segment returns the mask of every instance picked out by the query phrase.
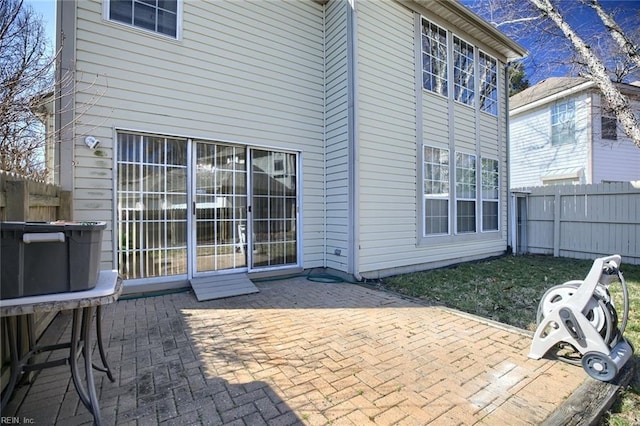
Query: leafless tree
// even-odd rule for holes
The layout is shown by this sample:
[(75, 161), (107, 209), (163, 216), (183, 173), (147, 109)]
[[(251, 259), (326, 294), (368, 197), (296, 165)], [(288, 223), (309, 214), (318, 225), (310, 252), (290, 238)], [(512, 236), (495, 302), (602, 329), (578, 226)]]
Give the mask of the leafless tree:
[[(531, 53), (533, 60), (552, 65), (572, 63), (576, 73), (594, 82), (597, 86), (610, 110), (614, 113), (627, 136), (640, 148), (640, 124), (633, 112), (628, 98), (622, 94), (612, 81), (618, 81), (638, 75), (640, 60), (639, 54), (640, 38), (637, 30), (640, 16), (636, 16), (631, 32), (625, 32), (615, 19), (612, 13), (606, 11), (597, 0), (575, 0), (571, 2), (554, 0), (481, 0), (471, 7), (499, 28), (516, 39), (529, 38), (534, 47)], [(599, 37), (603, 29), (573, 27), (568, 23), (566, 17), (582, 8), (590, 8), (594, 10), (618, 47), (612, 50), (610, 42)]]
[(43, 110), (47, 92), (51, 93), (53, 89), (54, 54), (46, 37), (41, 17), (37, 16), (30, 7), (24, 4), (22, 0), (0, 0), (0, 169), (36, 178), (44, 178), (46, 172), (44, 164), (44, 130), (38, 116)]

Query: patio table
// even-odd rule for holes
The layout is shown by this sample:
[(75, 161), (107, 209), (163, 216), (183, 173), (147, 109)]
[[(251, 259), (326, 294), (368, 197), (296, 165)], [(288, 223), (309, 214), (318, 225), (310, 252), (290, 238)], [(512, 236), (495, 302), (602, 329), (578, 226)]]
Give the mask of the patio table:
[[(94, 417), (95, 424), (101, 425), (99, 404), (96, 393), (93, 369), (105, 372), (110, 380), (115, 381), (108, 365), (102, 342), (101, 306), (116, 301), (122, 291), (122, 281), (116, 270), (100, 271), (96, 286), (91, 290), (30, 296), (4, 300), (0, 300), (0, 317), (8, 317), (5, 321), (11, 361), (11, 376), (7, 387), (2, 397), (1, 405), (3, 409), (8, 402), (19, 379), (23, 373), (68, 364), (70, 368), (73, 382), (80, 399)], [(73, 310), (70, 341), (51, 345), (38, 345), (33, 342), (33, 314), (44, 312), (58, 312), (65, 310)], [(21, 357), (18, 352), (18, 323), (27, 320), (29, 339), (29, 351)], [(96, 312), (96, 324), (97, 344), (103, 366), (93, 365), (91, 354), (91, 327), (94, 311)], [(69, 348), (68, 357), (37, 363), (29, 363), (37, 354)], [(84, 360), (86, 388), (81, 379), (78, 359), (81, 354)]]

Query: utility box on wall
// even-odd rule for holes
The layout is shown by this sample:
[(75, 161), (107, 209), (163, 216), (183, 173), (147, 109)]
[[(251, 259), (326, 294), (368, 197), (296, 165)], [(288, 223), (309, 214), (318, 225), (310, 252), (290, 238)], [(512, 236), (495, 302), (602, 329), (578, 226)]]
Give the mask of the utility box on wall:
[(26, 296), (87, 290), (96, 286), (99, 271), (102, 235), (107, 225), (103, 222), (80, 223), (72, 222), (0, 222), (0, 299), (8, 299)]

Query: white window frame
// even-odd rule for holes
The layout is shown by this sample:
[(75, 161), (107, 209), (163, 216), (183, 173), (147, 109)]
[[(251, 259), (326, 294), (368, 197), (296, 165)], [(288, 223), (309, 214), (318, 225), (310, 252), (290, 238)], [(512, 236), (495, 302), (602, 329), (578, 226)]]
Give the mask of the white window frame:
[[(455, 229), (456, 234), (470, 234), (477, 233), (477, 216), (478, 212), (477, 205), (477, 155), (458, 151), (455, 154)], [(473, 230), (461, 230), (459, 224), (459, 215), (461, 214), (459, 206), (459, 202), (469, 203), (473, 203)], [(459, 161), (464, 160), (463, 156), (473, 160), (473, 168), (466, 167), (466, 161), (460, 165)]]
[(497, 59), (479, 49), (479, 59), (478, 63), (479, 73), (478, 79), (479, 91), (478, 98), (480, 110), (495, 116), (497, 116), (498, 112), (498, 63)]
[(551, 108), (551, 145), (556, 146), (568, 144), (572, 144), (576, 142), (576, 113), (575, 100), (571, 99), (566, 101), (555, 103)]
[[(423, 216), (423, 237), (450, 235), (450, 220), (449, 216), (450, 208), (450, 173), (451, 173), (449, 149), (440, 147), (428, 146), (423, 146), (423, 183), (422, 187), (424, 215)], [(427, 224), (430, 218), (427, 206), (429, 200), (434, 201), (446, 201), (446, 232), (427, 232), (428, 227)], [(428, 161), (427, 150), (433, 150), (442, 151), (438, 156), (441, 160), (446, 158), (446, 163), (441, 161), (437, 162)]]
[(475, 82), (476, 78), (475, 71), (475, 46), (454, 34), (453, 35), (453, 100), (472, 107), (475, 105)]
[[(498, 159), (487, 157), (481, 157), (481, 226), (482, 232), (492, 232), (500, 230), (500, 163)], [(485, 203), (490, 203), (495, 204), (495, 208), (497, 219), (496, 228), (485, 228)], [(485, 162), (491, 162), (495, 164), (495, 167), (488, 171), (485, 167)], [(485, 178), (490, 177), (490, 179)]]
[[(440, 95), (447, 98), (449, 94), (448, 73), (449, 75), (448, 62), (448, 49), (449, 31), (423, 17), (421, 19), (421, 40), (422, 62), (422, 86), (424, 90)], [(438, 52), (438, 49), (444, 52), (444, 56), (434, 56), (434, 47), (428, 53), (425, 49), (427, 39), (430, 41)], [(439, 76), (433, 73), (432, 69), (434, 62), (438, 62), (444, 69), (444, 76)], [(444, 44), (439, 40), (429, 35), (435, 33), (440, 34), (444, 31)], [(441, 91), (434, 90), (432, 81), (439, 81), (441, 85)], [(431, 30), (428, 35), (425, 30), (427, 26)], [(426, 65), (430, 68), (425, 69)]]
[[(172, 40), (181, 40), (182, 34), (183, 0), (176, 0), (176, 32), (175, 36), (158, 31), (149, 29), (142, 26), (136, 25), (133, 23), (128, 23), (111, 18), (110, 8), (112, 0), (103, 0), (103, 19), (113, 24), (120, 25), (136, 30), (166, 38)], [(131, 0), (132, 5), (136, 3), (153, 7), (141, 0)], [(156, 10), (161, 9), (157, 6), (154, 6)]]

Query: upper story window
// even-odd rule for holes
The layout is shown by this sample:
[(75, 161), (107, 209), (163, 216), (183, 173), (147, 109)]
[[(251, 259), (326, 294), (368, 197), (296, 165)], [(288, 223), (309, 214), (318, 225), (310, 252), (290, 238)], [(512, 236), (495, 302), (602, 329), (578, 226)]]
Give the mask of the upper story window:
[(422, 32), (422, 47), (423, 69), (423, 88), (430, 91), (444, 96), (448, 96), (447, 69), (447, 32), (442, 28), (428, 21), (423, 19)]
[(479, 86), (480, 84), (479, 94), (480, 109), (493, 115), (497, 115), (498, 109), (497, 62), (497, 60), (481, 51), (479, 53)]
[(478, 108), (482, 111), (498, 116), (499, 107), (498, 60), (491, 56), (447, 30), (423, 18), (421, 19), (422, 85), (425, 90), (444, 96), (469, 106)]
[(172, 37), (177, 38), (179, 18), (178, 13), (178, 0), (108, 0), (107, 13), (108, 19), (136, 27)]
[(556, 104), (552, 106), (551, 113), (551, 141), (552, 145), (558, 145), (571, 143), (575, 143), (575, 102), (573, 100)]
[(617, 140), (617, 122), (616, 118), (603, 116), (601, 118), (601, 138), (607, 140)]
[(454, 60), (454, 99), (468, 105), (473, 105), (474, 99), (474, 47), (468, 43), (459, 38), (454, 36), (453, 46)]

